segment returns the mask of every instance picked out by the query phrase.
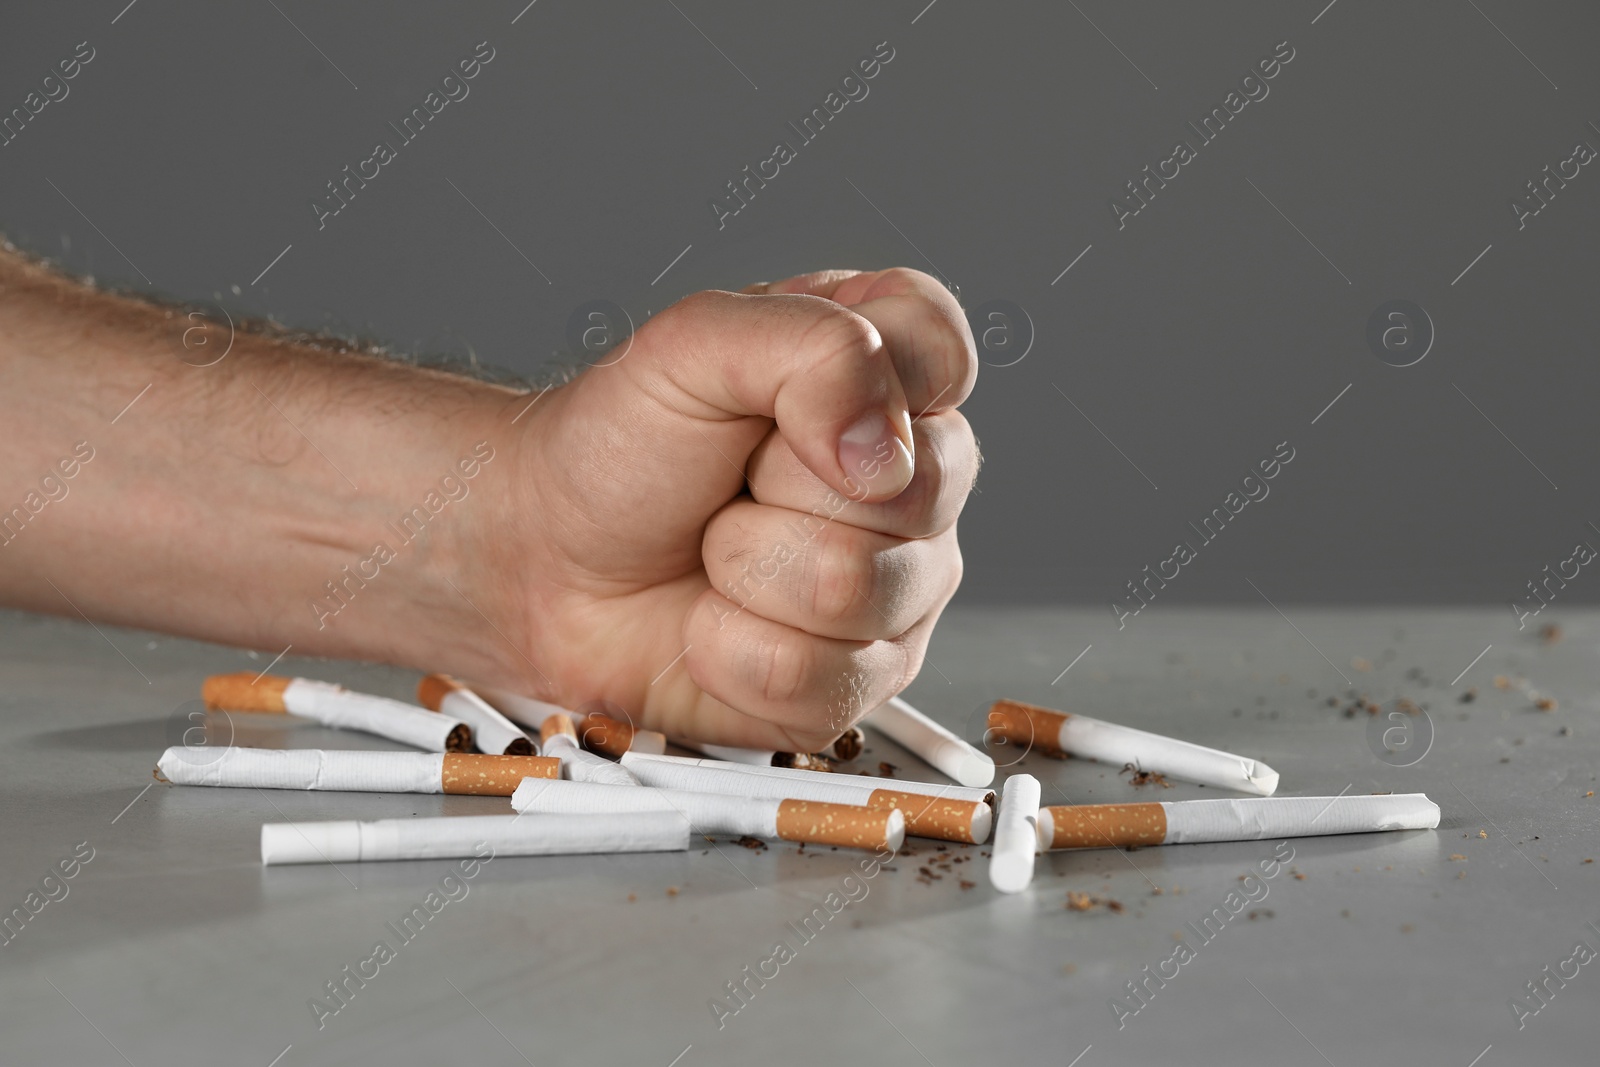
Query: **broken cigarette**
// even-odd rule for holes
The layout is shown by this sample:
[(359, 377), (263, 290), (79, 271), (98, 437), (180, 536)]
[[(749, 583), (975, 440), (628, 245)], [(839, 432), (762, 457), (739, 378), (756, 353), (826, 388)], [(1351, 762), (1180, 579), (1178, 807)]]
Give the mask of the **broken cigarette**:
[[(553, 777), (569, 777), (575, 782), (609, 782), (614, 785), (639, 785), (637, 779), (612, 761), (585, 750), (578, 743), (578, 729), (573, 724), (573, 713), (557, 705), (522, 697), (528, 706), (529, 719), (543, 710), (539, 723), (539, 751), (562, 762), (562, 773)], [(470, 697), (496, 715), (502, 715), (479, 694), (456, 681), (454, 693)], [(506, 719), (506, 725), (513, 729), (518, 728)], [(518, 736), (526, 736), (518, 729)]]
[(665, 751), (665, 736), (659, 732), (637, 728), (631, 724), (596, 712), (584, 714), (497, 688), (474, 686), (474, 692), (511, 719), (534, 729), (539, 729), (550, 715), (559, 713), (576, 721), (580, 743), (589, 750), (616, 758), (626, 751), (635, 751), (660, 753)]
[(673, 789), (647, 788), (527, 779), (512, 796), (512, 806), (523, 813), (617, 813), (656, 810), (681, 812), (698, 833), (746, 836), (877, 850), (898, 850), (905, 835), (905, 818), (898, 809), (878, 810), (859, 805), (729, 795)]
[(1004, 784), (996, 823), (995, 838), (989, 870), (991, 884), (1003, 893), (1017, 893), (1027, 888), (1033, 878), (1035, 855), (1039, 843), (1040, 783), (1033, 775), (1017, 774), (1008, 778)]
[(1153, 733), (1074, 714), (1068, 714), (1011, 700), (998, 700), (991, 707), (988, 718), (988, 733), (1024, 746), (1036, 744), (1045, 749), (1120, 767), (1130, 765), (1141, 771), (1262, 796), (1271, 796), (1279, 784), (1279, 774), (1272, 767), (1253, 759)]
[(994, 780), (995, 766), (991, 757), (968, 744), (956, 735), (898, 697), (894, 697), (868, 715), (865, 721), (956, 781), (968, 787), (988, 786)]
[(682, 741), (683, 746), (703, 753), (709, 757), (732, 763), (751, 766), (820, 771), (832, 770), (827, 758), (809, 754), (744, 748), (709, 744), (691, 741)]
[(479, 696), (448, 675), (435, 673), (420, 679), (417, 691), (418, 704), (430, 710), (441, 713), (467, 723), (473, 730), (476, 745), (481, 752), (511, 755), (535, 755), (538, 749), (527, 734)]
[(1433, 829), (1439, 825), (1440, 808), (1423, 793), (1361, 796), (1216, 799), (1148, 803), (1057, 806), (1042, 808), (1038, 821), (1038, 838), (1041, 848), (1058, 849), (1137, 846), (1226, 841), (1239, 841), (1414, 829)]
[(287, 713), (315, 720), (332, 727), (358, 730), (431, 751), (469, 752), (473, 744), (471, 728), (462, 721), (395, 700), (351, 691), (332, 684), (305, 679), (238, 673), (209, 676), (202, 685), (202, 698), (208, 710), (278, 713)]
[(264, 824), (261, 831), (262, 865), (305, 863), (419, 859), (615, 853), (687, 850), (690, 826), (684, 817), (672, 811), (643, 811), (623, 814), (540, 816), (498, 815)]
[(791, 799), (863, 806), (880, 810), (897, 809), (904, 815), (906, 834), (969, 843), (987, 841), (994, 815), (988, 804), (978, 801), (938, 797), (879, 787), (876, 780), (852, 775), (811, 775), (807, 778), (781, 777), (761, 773), (762, 768), (709, 766), (627, 754), (622, 762), (646, 786), (770, 799)]
[(219, 750), (212, 746), (179, 746), (166, 749), (157, 766), (156, 778), (178, 785), (399, 793), (418, 793), (510, 796), (525, 777), (553, 779), (559, 777), (560, 760), (545, 757), (439, 753), (259, 749), (235, 747)]
[(969, 787), (945, 783), (932, 783), (900, 779), (886, 779), (863, 774), (830, 774), (825, 777), (813, 770), (740, 764), (721, 760), (638, 753), (629, 753), (622, 758), (623, 765), (633, 770), (642, 761), (659, 762), (724, 770), (732, 770), (769, 777), (810, 782), (821, 780), (835, 783), (854, 784), (869, 790), (881, 785), (898, 791), (933, 797), (982, 803), (993, 807), (996, 797), (994, 789)]

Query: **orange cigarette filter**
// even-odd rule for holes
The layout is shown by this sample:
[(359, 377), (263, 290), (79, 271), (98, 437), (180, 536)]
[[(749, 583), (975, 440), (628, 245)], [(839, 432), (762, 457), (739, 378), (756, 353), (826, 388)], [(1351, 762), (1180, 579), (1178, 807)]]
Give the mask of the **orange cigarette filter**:
[(267, 675), (257, 675), (246, 671), (208, 676), (202, 684), (202, 700), (209, 711), (225, 710), (276, 713), (285, 713), (284, 692), (292, 680), (286, 677)]
[(878, 810), (900, 810), (903, 816), (907, 833), (916, 836), (970, 843), (981, 843), (987, 840), (992, 826), (992, 808), (979, 802), (942, 798), (887, 789), (875, 789), (864, 798), (865, 806)]
[(1166, 841), (1167, 819), (1162, 803), (1135, 803), (1056, 806), (1047, 808), (1054, 826), (1050, 849), (1127, 847), (1162, 844)]
[(542, 746), (548, 744), (554, 736), (561, 735), (569, 737), (576, 743), (579, 739), (577, 730), (571, 718), (563, 714), (552, 714), (546, 718), (540, 727), (540, 738)]
[(905, 820), (903, 814), (894, 808), (884, 809), (842, 804), (815, 802), (788, 799), (780, 802), (776, 819), (777, 837), (797, 842), (869, 849), (897, 848), (904, 832)]
[(419, 705), (432, 711), (439, 711), (442, 702), (449, 693), (461, 688), (461, 685), (448, 675), (434, 673), (424, 676), (418, 683), (417, 695)]
[(1070, 717), (1064, 713), (1012, 700), (1002, 699), (993, 703), (989, 712), (987, 727), (990, 734), (1021, 745), (1031, 745), (1059, 752), (1059, 738), (1062, 724)]
[(630, 724), (596, 712), (589, 712), (578, 725), (577, 732), (583, 746), (591, 751), (614, 758), (620, 758), (623, 753), (631, 750), (637, 730)]
[(443, 758), (441, 780), (445, 794), (511, 797), (524, 778), (559, 779), (561, 763), (556, 757), (446, 753)]

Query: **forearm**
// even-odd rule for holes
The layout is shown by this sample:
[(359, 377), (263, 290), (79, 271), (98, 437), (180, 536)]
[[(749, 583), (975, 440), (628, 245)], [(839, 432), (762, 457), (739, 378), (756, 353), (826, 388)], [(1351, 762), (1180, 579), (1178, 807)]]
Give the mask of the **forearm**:
[[(494, 509), (505, 496), (507, 427), (516, 397), (507, 389), (376, 358), (238, 332), (226, 356), (206, 367), (228, 347), (228, 330), (192, 335), (188, 350), (175, 340), (197, 325), (178, 312), (91, 290), (0, 253), (0, 418), (7, 442), (0, 464), (0, 600), (11, 606), (144, 627), (271, 651), (292, 643), (296, 652), (471, 669), (484, 619), (456, 589), (482, 587), (460, 577), (480, 556), (469, 532), (495, 524), (454, 522), (464, 509)], [(459, 647), (440, 648), (440, 635), (458, 634)]]

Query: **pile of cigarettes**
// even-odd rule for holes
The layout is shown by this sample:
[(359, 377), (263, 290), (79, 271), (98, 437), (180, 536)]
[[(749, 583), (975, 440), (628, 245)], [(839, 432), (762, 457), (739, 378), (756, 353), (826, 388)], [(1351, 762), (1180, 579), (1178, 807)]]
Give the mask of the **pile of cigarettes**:
[(288, 714), (383, 737), (422, 751), (398, 752), (179, 746), (166, 749), (154, 773), (159, 780), (179, 785), (502, 796), (512, 811), (498, 815), (265, 824), (261, 833), (262, 863), (273, 864), (467, 857), (490, 845), (497, 856), (686, 851), (693, 833), (878, 850), (899, 850), (906, 834), (969, 844), (993, 841), (989, 880), (1000, 892), (1019, 893), (1031, 883), (1036, 853), (1053, 849), (1112, 848), (1438, 827), (1439, 808), (1423, 794), (1275, 798), (1279, 773), (1257, 760), (1103, 721), (1007, 700), (991, 705), (985, 738), (1248, 794), (1238, 799), (1041, 807), (1040, 782), (1029, 773), (1009, 776), (996, 807), (994, 759), (897, 697), (863, 720), (954, 781), (938, 784), (827, 773), (830, 757), (849, 761), (861, 752), (865, 735), (852, 728), (826, 754), (808, 755), (698, 745), (707, 759), (665, 755), (665, 736), (601, 714), (573, 712), (552, 704), (436, 674), (421, 679), (415, 705), (307, 679), (241, 673), (208, 677), (201, 690), (207, 711)]

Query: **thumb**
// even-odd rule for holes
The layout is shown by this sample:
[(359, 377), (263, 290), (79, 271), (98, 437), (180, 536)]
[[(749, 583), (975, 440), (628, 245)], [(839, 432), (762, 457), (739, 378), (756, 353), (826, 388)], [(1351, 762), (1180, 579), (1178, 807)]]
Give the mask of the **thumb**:
[(880, 333), (871, 322), (830, 300), (808, 295), (746, 295), (711, 291), (693, 295), (656, 316), (640, 332), (628, 359), (581, 379), (591, 412), (612, 434), (630, 440), (635, 456), (645, 453), (668, 466), (666, 483), (679, 503), (692, 502), (706, 516), (744, 489), (746, 460), (775, 424), (794, 453), (824, 484), (855, 501), (878, 501), (894, 497), (912, 480), (914, 462), (906, 397)]

